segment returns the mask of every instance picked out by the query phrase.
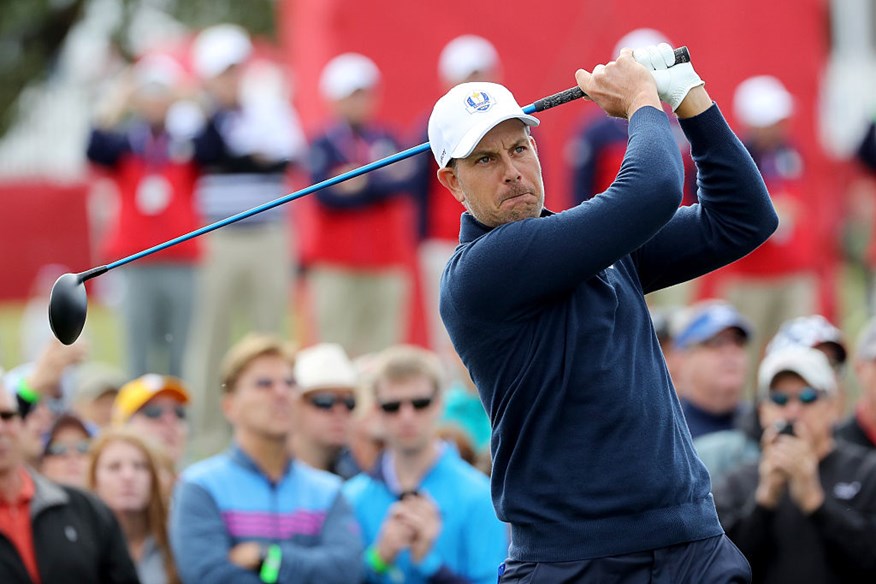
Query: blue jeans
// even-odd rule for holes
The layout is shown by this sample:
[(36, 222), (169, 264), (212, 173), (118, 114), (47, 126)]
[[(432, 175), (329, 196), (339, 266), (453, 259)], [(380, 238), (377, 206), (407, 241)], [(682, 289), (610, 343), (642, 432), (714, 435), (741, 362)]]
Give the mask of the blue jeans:
[(745, 557), (725, 535), (643, 552), (581, 561), (546, 563), (507, 561), (500, 569), (499, 584), (505, 584), (747, 584), (751, 583), (751, 569)]

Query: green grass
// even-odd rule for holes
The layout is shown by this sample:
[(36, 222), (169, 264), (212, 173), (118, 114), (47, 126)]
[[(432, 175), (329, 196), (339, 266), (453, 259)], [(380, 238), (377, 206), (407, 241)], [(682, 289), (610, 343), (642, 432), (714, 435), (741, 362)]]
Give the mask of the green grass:
[[(121, 332), (117, 317), (112, 310), (100, 305), (90, 304), (88, 308), (88, 315), (82, 337), (89, 343), (90, 348), (89, 355), (91, 360), (100, 361), (123, 367), (124, 350)], [(0, 368), (9, 369), (22, 362), (22, 353), (20, 327), (25, 304), (26, 303), (0, 303)]]

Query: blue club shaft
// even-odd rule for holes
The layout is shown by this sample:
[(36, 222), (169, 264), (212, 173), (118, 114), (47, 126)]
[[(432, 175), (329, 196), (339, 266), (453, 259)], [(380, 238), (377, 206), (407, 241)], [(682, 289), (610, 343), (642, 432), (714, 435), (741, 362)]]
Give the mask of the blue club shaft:
[[(215, 230), (323, 189), (414, 156), (429, 150), (431, 144), (427, 142), (323, 181), (203, 227), (106, 265), (91, 269), (79, 275), (81, 282), (116, 268)], [(584, 97), (584, 93), (576, 86), (544, 98), (522, 108), (525, 114), (536, 113)], [(686, 46), (675, 49), (676, 63), (689, 62), (691, 57)]]
[[(425, 152), (429, 150), (430, 144), (426, 142), (347, 172), (315, 184), (205, 226), (106, 265), (106, 271), (119, 267), (210, 232), (305, 196), (322, 189), (331, 187), (348, 180)], [(523, 109), (525, 113), (530, 114), (536, 112), (535, 105), (531, 104)]]

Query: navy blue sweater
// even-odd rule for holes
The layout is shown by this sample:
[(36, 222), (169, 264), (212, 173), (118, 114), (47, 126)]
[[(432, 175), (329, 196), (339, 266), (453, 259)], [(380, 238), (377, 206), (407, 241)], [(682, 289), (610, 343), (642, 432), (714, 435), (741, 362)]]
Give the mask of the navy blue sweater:
[(681, 121), (697, 164), (700, 204), (679, 208), (682, 194), (682, 163), (665, 114), (651, 106), (638, 110), (629, 123), (629, 146), (617, 179), (607, 191), (569, 210), (506, 224), (491, 230), (466, 213), (461, 224), (460, 244), (442, 276), (440, 311), (452, 341), (476, 383), (492, 424), (492, 494), (499, 518), (512, 525), (511, 559), (523, 561), (572, 561), (653, 549), (721, 534), (706, 469), (696, 455), (649, 316), (644, 294), (703, 274), (751, 252), (774, 231), (778, 223), (765, 186), (750, 157), (714, 105), (700, 116)]

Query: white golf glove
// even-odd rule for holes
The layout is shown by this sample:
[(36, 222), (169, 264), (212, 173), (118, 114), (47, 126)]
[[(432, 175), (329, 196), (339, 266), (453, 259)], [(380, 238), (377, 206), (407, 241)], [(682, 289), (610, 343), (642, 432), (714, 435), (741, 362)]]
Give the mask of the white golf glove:
[(694, 70), (691, 63), (682, 63), (675, 65), (675, 55), (672, 47), (665, 42), (658, 45), (635, 49), (633, 55), (637, 61), (651, 71), (657, 85), (658, 94), (660, 99), (671, 106), (674, 112), (692, 88), (704, 85), (703, 81)]

